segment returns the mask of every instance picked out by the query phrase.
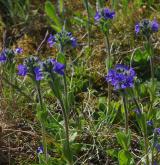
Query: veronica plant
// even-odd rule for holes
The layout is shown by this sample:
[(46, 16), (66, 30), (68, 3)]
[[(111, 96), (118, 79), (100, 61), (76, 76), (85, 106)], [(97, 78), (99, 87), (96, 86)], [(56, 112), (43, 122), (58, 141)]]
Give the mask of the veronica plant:
[(41, 92), (40, 83), (43, 78), (43, 74), (41, 69), (40, 66), (40, 62), (38, 58), (32, 56), (24, 60), (23, 64), (18, 65), (18, 75), (23, 77), (27, 75), (31, 78), (36, 88), (38, 94), (38, 98), (39, 104), (37, 110), (37, 114), (41, 114), (39, 118), (41, 126), (42, 134), (42, 141), (44, 148), (45, 160), (46, 165), (47, 163), (48, 158), (47, 149), (47, 144), (46, 140), (45, 131), (44, 121), (43, 117), (42, 117), (45, 111), (45, 106), (43, 102)]
[[(153, 47), (151, 42), (151, 38), (152, 34), (158, 32), (159, 28), (159, 25), (155, 18), (153, 21), (152, 21), (146, 19), (142, 20), (139, 24), (138, 22), (135, 26), (135, 31), (136, 35), (141, 35), (145, 38), (146, 42), (144, 46), (149, 56), (150, 64), (151, 75), (152, 87), (152, 92), (154, 96), (154, 91), (153, 91), (155, 87), (153, 86), (155, 85), (154, 82), (154, 62), (153, 64), (154, 52)], [(150, 101), (153, 102), (153, 100)]]
[(48, 59), (42, 63), (43, 72), (44, 72), (47, 78), (49, 84), (55, 96), (56, 96), (60, 103), (62, 110), (63, 117), (64, 121), (65, 139), (64, 143), (63, 144), (63, 152), (65, 157), (67, 161), (70, 165), (73, 163), (72, 156), (69, 139), (69, 107), (68, 98), (66, 94), (65, 92), (64, 94), (64, 90), (66, 90), (66, 86), (65, 81), (63, 83), (62, 79), (63, 81), (65, 74), (65, 65), (59, 62), (54, 59)]
[(134, 69), (120, 64), (116, 65), (114, 69), (110, 69), (107, 76), (106, 77), (106, 81), (111, 84), (114, 88), (114, 90), (119, 90), (122, 95), (122, 97), (125, 113), (125, 129), (126, 135), (128, 132), (128, 114), (126, 98), (127, 91), (125, 90), (128, 88), (133, 88), (134, 84), (134, 80), (136, 75)]
[[(67, 85), (67, 80), (66, 73), (67, 63), (65, 55), (66, 51), (66, 48), (70, 47), (75, 48), (77, 45), (77, 39), (74, 37), (73, 36), (71, 32), (67, 32), (66, 30), (62, 29), (62, 31), (54, 35), (50, 34), (50, 35), (47, 41), (51, 48), (54, 45), (58, 47), (59, 51), (58, 55), (57, 60), (51, 59), (49, 59), (43, 63), (43, 67), (45, 72), (48, 73), (49, 79), (49, 83), (53, 92), (58, 99), (60, 103), (62, 108), (63, 116), (65, 127), (65, 141), (63, 149), (64, 151), (64, 155), (66, 158), (69, 164), (73, 164), (72, 155), (70, 147), (69, 138), (69, 116), (70, 108), (69, 97), (69, 93)], [(63, 83), (62, 81), (63, 79)]]
[(10, 89), (10, 93), (9, 97), (11, 97), (11, 102), (13, 99), (13, 90), (15, 89), (19, 89), (17, 90), (25, 95), (24, 92), (23, 92), (15, 85), (16, 83), (16, 69), (15, 65), (16, 61), (15, 59), (16, 55), (17, 55), (21, 54), (23, 50), (21, 49), (23, 48), (16, 48), (15, 50), (9, 49), (6, 48), (5, 50), (4, 48), (0, 54), (0, 63), (2, 67), (1, 70), (2, 72), (1, 77), (5, 83), (11, 87)]
[[(123, 107), (124, 105), (125, 121), (125, 133), (121, 132), (117, 133), (117, 139), (120, 145), (122, 146), (123, 150), (120, 151), (118, 155), (120, 165), (123, 161), (124, 161), (130, 164), (130, 163), (134, 161), (132, 158), (132, 156), (129, 151), (130, 146), (130, 142), (131, 138), (130, 139), (131, 134), (129, 130), (128, 120), (128, 116), (127, 99), (127, 90), (133, 88), (134, 86), (134, 80), (136, 75), (134, 69), (120, 64), (117, 64), (114, 69), (110, 69), (107, 76), (106, 77), (106, 81), (114, 87), (114, 91), (115, 90), (119, 91), (122, 97)], [(124, 155), (128, 155), (129, 156), (124, 156)], [(123, 159), (122, 158), (123, 156)]]
[(122, 146), (123, 150), (120, 151), (118, 155), (120, 165), (124, 160), (126, 163), (127, 164), (131, 164), (131, 162), (133, 162), (132, 156), (129, 151), (130, 145), (131, 136), (130, 134), (128, 122), (129, 122), (128, 116), (127, 99), (127, 90), (134, 87), (134, 80), (136, 76), (136, 74), (133, 68), (130, 68), (121, 64), (117, 64), (114, 69), (110, 69), (107, 76), (106, 77), (106, 81), (114, 87), (114, 90), (119, 91), (122, 97), (123, 107), (124, 105), (125, 123), (125, 133), (121, 132), (117, 133), (117, 139), (120, 145)]
[[(153, 21), (147, 20), (149, 19), (145, 19), (135, 25), (135, 32), (137, 36), (142, 36), (145, 40), (145, 42), (144, 47), (148, 55), (149, 60), (150, 62), (151, 80), (151, 88), (149, 88), (150, 98), (150, 107), (148, 112), (148, 116), (153, 116), (154, 112), (153, 108), (153, 104), (155, 99), (154, 100), (156, 93), (156, 85), (154, 75), (154, 64), (153, 60), (154, 56), (154, 51), (153, 46), (151, 41), (153, 33), (154, 33), (158, 32), (159, 28), (159, 25), (155, 18)], [(149, 164), (148, 151), (148, 146), (149, 148), (148, 142), (147, 131), (147, 127), (146, 118), (147, 118), (145, 113), (144, 111), (140, 118), (141, 119), (140, 123), (143, 123), (143, 130), (145, 145), (146, 161), (147, 165)], [(152, 152), (152, 164), (153, 162), (153, 149), (154, 147), (151, 148)], [(145, 122), (145, 126), (144, 124)], [(150, 125), (150, 122), (149, 123)], [(142, 126), (141, 127), (142, 129)]]
[(12, 76), (15, 71), (15, 59), (16, 55), (21, 54), (22, 54), (23, 50), (22, 48), (16, 48), (15, 50), (9, 49), (3, 49), (1, 53), (0, 54), (0, 63), (4, 66), (2, 67), (6, 69), (3, 69), (9, 71)]
[[(95, 16), (94, 18), (96, 22), (97, 23), (99, 24), (102, 32), (103, 32), (105, 41), (106, 50), (108, 53), (107, 60), (106, 58), (106, 63), (107, 73), (111, 67), (111, 55), (110, 48), (109, 35), (109, 31), (111, 24), (112, 19), (115, 17), (115, 12), (110, 10), (111, 9), (105, 8), (102, 9), (99, 9), (99, 11), (97, 11)], [(108, 109), (110, 109), (111, 93), (110, 84), (108, 84)]]
[(50, 34), (50, 35), (47, 41), (50, 47), (53, 47), (55, 45), (59, 48), (60, 52), (64, 52), (64, 49), (68, 46), (72, 46), (74, 49), (77, 45), (77, 41), (75, 37), (74, 38), (71, 32), (68, 32), (64, 30), (62, 30), (62, 31), (54, 35)]

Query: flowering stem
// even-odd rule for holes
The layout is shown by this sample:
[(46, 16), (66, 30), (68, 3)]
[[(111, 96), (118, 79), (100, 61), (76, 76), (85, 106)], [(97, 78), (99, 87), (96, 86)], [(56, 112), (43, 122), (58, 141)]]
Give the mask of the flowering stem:
[[(155, 55), (153, 55), (154, 53), (151, 42), (150, 43), (150, 38), (148, 38), (147, 41), (147, 46), (149, 50), (149, 52), (148, 52), (150, 57), (149, 61), (150, 59), (150, 66), (151, 76), (152, 88), (153, 92), (152, 90), (152, 95), (154, 95), (153, 91), (154, 93), (154, 67), (153, 58), (151, 58)], [(151, 101), (152, 103), (153, 101), (153, 97)]]
[(84, 0), (85, 5), (87, 12), (88, 19), (87, 22), (88, 38), (88, 46), (90, 49), (90, 35), (91, 37), (90, 28), (90, 16), (89, 9), (88, 0)]
[(125, 112), (125, 131), (127, 135), (128, 133), (128, 116), (127, 103), (125, 95), (126, 95), (124, 90), (123, 92), (122, 90), (122, 98)]
[(150, 63), (151, 75), (151, 79), (153, 86), (154, 84), (154, 73), (153, 60), (151, 56), (150, 59)]
[(132, 97), (134, 102), (137, 107), (139, 112), (142, 113), (141, 109), (137, 100), (135, 97), (134, 90), (131, 88), (132, 95), (130, 96)]
[[(69, 124), (68, 115), (69, 109), (68, 96), (67, 83), (66, 79), (66, 75), (64, 73), (63, 79), (64, 77), (64, 83), (65, 97), (65, 106), (63, 106), (64, 112), (63, 117), (64, 115), (65, 127), (66, 135), (67, 149), (70, 156), (72, 157), (71, 152), (70, 148), (69, 137)], [(69, 160), (70, 165), (74, 164), (72, 163), (72, 158), (71, 159), (71, 160)]]
[(153, 55), (153, 50), (152, 45), (150, 41), (150, 39), (148, 39), (148, 43), (150, 56), (150, 63), (151, 75), (152, 85), (154, 85), (154, 66), (152, 57)]
[[(47, 145), (45, 133), (45, 127), (42, 120), (40, 120), (42, 135), (42, 140), (44, 149), (45, 159), (47, 164), (47, 158), (48, 160), (47, 156), (48, 158), (47, 153)], [(43, 103), (41, 93), (40, 87), (40, 83), (36, 81), (36, 85), (38, 96), (39, 101), (42, 113), (44, 110)]]
[[(110, 46), (108, 35), (104, 33), (105, 35), (105, 41), (106, 51), (108, 52), (107, 61), (107, 73), (109, 71), (111, 63), (111, 59)], [(110, 109), (111, 95), (111, 87), (109, 83), (108, 84), (108, 111)]]
[(52, 74), (51, 75), (51, 79), (52, 81), (50, 85), (52, 86), (53, 93), (57, 93), (57, 97), (61, 105), (62, 109), (63, 116), (65, 128), (66, 145), (66, 149), (68, 153), (67, 153), (70, 157), (67, 158), (69, 163), (69, 165), (72, 165), (73, 163), (71, 151), (70, 147), (69, 136), (69, 125), (67, 111), (68, 111), (67, 107), (68, 109), (68, 98), (67, 89), (66, 76), (64, 75), (65, 96), (65, 102), (63, 102), (59, 92), (59, 90), (55, 89), (53, 86), (54, 82), (54, 78)]

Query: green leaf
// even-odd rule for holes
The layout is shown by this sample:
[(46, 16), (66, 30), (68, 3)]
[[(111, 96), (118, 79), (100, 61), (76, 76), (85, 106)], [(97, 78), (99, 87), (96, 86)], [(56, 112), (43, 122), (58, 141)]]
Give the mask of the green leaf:
[(121, 150), (118, 154), (119, 165), (134, 165), (134, 161), (131, 154), (127, 151), (123, 150)]
[(57, 56), (57, 61), (63, 64), (65, 64), (66, 63), (66, 59), (64, 54), (60, 52), (59, 52)]
[(62, 30), (57, 26), (52, 24), (50, 25), (56, 32), (60, 32)]
[(137, 49), (134, 54), (134, 61), (137, 62), (146, 61), (149, 56), (148, 52), (146, 51), (143, 52), (139, 49)]
[(117, 138), (118, 142), (124, 150), (128, 151), (128, 150), (130, 146), (131, 137), (130, 136), (130, 132), (129, 130), (128, 134), (127, 134), (123, 132), (118, 132), (117, 134)]
[(62, 15), (64, 8), (64, 0), (59, 0), (59, 10)]
[(113, 158), (118, 158), (118, 151), (114, 149), (111, 149), (106, 151), (108, 155), (112, 157)]
[(47, 107), (43, 106), (43, 110), (40, 104), (37, 104), (37, 108), (36, 106), (37, 111), (36, 115), (39, 121), (41, 121), (45, 122), (47, 118), (48, 114), (47, 110), (46, 112), (46, 108)]
[(54, 6), (50, 1), (46, 1), (45, 4), (45, 11), (47, 15), (55, 24), (54, 26), (52, 24), (52, 28), (53, 26), (55, 28), (56, 26), (56, 29), (54, 29), (60, 31), (62, 26), (61, 25), (60, 20), (59, 22), (59, 18), (56, 14), (56, 10)]
[(136, 120), (137, 120), (140, 127), (143, 133), (146, 134), (147, 130), (146, 121), (146, 114), (144, 112), (140, 115), (137, 115)]
[(100, 97), (98, 101), (98, 104), (99, 110), (104, 111), (108, 110), (107, 109), (107, 107), (106, 102), (107, 102), (105, 97)]
[(80, 26), (84, 26), (85, 28), (86, 24), (86, 20), (83, 19), (78, 16), (76, 16), (72, 18), (74, 19), (70, 20), (74, 23), (72, 24), (76, 24)]
[(156, 114), (156, 119), (159, 120), (160, 118), (160, 110), (158, 110)]
[(68, 162), (72, 162), (72, 151), (70, 152), (68, 151), (69, 147), (69, 146), (66, 140), (65, 140), (63, 144), (63, 152), (64, 156)]

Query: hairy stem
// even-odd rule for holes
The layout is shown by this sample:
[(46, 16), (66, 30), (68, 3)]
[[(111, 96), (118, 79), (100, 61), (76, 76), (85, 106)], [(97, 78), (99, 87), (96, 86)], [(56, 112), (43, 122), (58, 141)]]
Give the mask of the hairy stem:
[(51, 75), (51, 79), (52, 81), (50, 85), (53, 87), (51, 87), (53, 91), (54, 94), (56, 92), (57, 93), (57, 97), (61, 105), (62, 109), (63, 119), (64, 119), (65, 131), (66, 145), (68, 154), (69, 156), (70, 154), (71, 158), (72, 159), (68, 158), (67, 157), (69, 165), (72, 165), (73, 163), (72, 156), (70, 147), (69, 136), (69, 124), (67, 112), (68, 111), (67, 107), (68, 109), (68, 99), (67, 88), (67, 84), (65, 74), (64, 77), (65, 95), (65, 99), (64, 103), (63, 101), (58, 90), (56, 90), (53, 86), (54, 82), (54, 78), (52, 74)]
[(122, 94), (122, 98), (125, 112), (125, 131), (127, 135), (128, 133), (128, 116), (127, 103), (125, 93), (123, 90)]
[(90, 16), (89, 9), (88, 0), (84, 0), (85, 5), (87, 12), (87, 16), (88, 16), (87, 20), (87, 24), (88, 38), (88, 46), (90, 49), (90, 37), (91, 39), (90, 35), (91, 37), (90, 28), (91, 30), (90, 25)]
[[(105, 43), (106, 51), (108, 52), (107, 61), (107, 73), (109, 71), (111, 63), (111, 59), (110, 46), (108, 35), (105, 35)], [(108, 110), (110, 110), (111, 96), (111, 86), (108, 82)]]
[[(47, 145), (45, 133), (45, 127), (42, 120), (40, 120), (41, 127), (42, 137), (42, 141), (44, 149), (45, 159), (47, 164), (48, 155), (47, 157)], [(38, 98), (40, 105), (42, 113), (44, 110), (42, 98), (41, 93), (40, 87), (40, 83), (38, 82), (36, 82), (36, 86), (38, 95)]]

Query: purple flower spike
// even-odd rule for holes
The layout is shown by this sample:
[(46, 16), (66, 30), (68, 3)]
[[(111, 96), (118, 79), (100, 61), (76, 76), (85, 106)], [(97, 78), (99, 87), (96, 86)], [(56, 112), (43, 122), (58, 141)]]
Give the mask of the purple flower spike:
[(113, 19), (115, 16), (115, 12), (110, 10), (111, 9), (106, 8), (104, 9), (103, 10), (102, 14), (103, 16), (106, 20), (111, 19)]
[(27, 72), (27, 67), (24, 65), (20, 65), (22, 64), (18, 65), (18, 75), (21, 76), (26, 76)]
[(22, 54), (23, 50), (22, 48), (16, 48), (14, 52), (16, 53), (14, 54)]
[(44, 149), (43, 150), (43, 146), (41, 146), (37, 148), (37, 154), (42, 154)]
[(64, 74), (65, 65), (61, 63), (57, 62), (55, 62), (54, 71), (59, 74), (61, 75), (65, 75)]
[(130, 88), (132, 88), (134, 85), (134, 79), (136, 75), (134, 70), (132, 69), (134, 68), (129, 68), (126, 66), (119, 64), (120, 65), (115, 65), (117, 66), (113, 69), (110, 69), (107, 76), (106, 77), (106, 81), (112, 85), (113, 85), (115, 90)]
[(151, 23), (151, 30), (154, 32), (158, 32), (159, 29), (159, 25), (157, 21), (155, 20), (154, 19)]
[(55, 38), (51, 33), (47, 41), (51, 48), (52, 46), (53, 48), (53, 44), (54, 45), (56, 41), (55, 42)]
[(99, 21), (101, 17), (101, 16), (100, 12), (97, 11), (94, 17), (95, 21)]
[(42, 80), (43, 77), (42, 72), (40, 68), (41, 67), (35, 67), (34, 70), (36, 81), (38, 81)]
[(135, 30), (136, 36), (140, 31), (140, 27), (139, 23), (135, 25)]

